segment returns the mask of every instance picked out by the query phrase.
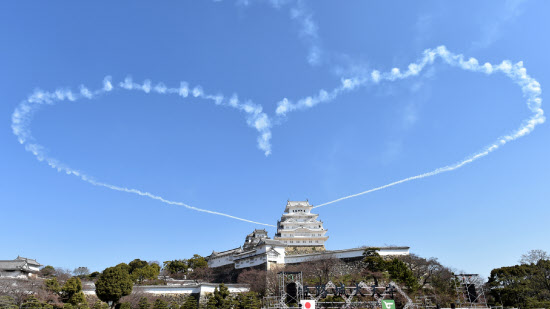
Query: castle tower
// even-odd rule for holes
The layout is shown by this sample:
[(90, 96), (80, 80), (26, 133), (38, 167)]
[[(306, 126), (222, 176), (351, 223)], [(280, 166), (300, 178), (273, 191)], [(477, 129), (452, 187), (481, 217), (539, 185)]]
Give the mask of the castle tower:
[(277, 222), (277, 232), (274, 239), (282, 242), (287, 245), (287, 249), (300, 251), (319, 250), (325, 250), (324, 242), (329, 238), (325, 235), (327, 230), (323, 228), (322, 221), (317, 220), (318, 214), (311, 213), (313, 206), (307, 201), (288, 201), (284, 212), (280, 221)]

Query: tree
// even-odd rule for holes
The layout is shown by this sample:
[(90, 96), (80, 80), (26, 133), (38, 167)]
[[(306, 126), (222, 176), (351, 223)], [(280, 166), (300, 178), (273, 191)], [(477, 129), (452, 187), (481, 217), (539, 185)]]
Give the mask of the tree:
[(550, 255), (546, 252), (542, 250), (531, 250), (525, 254), (522, 255), (520, 260), (520, 264), (536, 264), (541, 260), (550, 260)]
[(135, 259), (128, 264), (128, 265), (130, 269), (129, 270), (130, 275), (132, 273), (137, 269), (146, 267), (150, 264), (146, 261), (138, 259)]
[(163, 299), (157, 298), (154, 303), (153, 305), (153, 309), (168, 309), (168, 304)]
[(532, 273), (531, 265), (524, 265), (526, 264), (507, 267), (503, 267), (492, 270), (489, 279), (488, 284), (491, 294), (500, 305), (511, 307), (516, 306), (522, 308), (526, 308), (528, 302), (528, 298), (532, 295), (529, 290), (529, 278), (531, 277)]
[(214, 290), (213, 296), (209, 298), (207, 305), (207, 309), (227, 309), (231, 307), (231, 300), (229, 297), (230, 293), (228, 288), (222, 283)]
[(61, 287), (56, 277), (53, 277), (53, 278), (45, 280), (44, 283), (45, 289), (50, 292), (57, 294), (59, 294), (61, 291)]
[(24, 309), (42, 309), (43, 305), (34, 295), (30, 295), (27, 299), (22, 305), (21, 308)]
[(128, 302), (122, 302), (124, 303), (120, 303), (117, 309), (131, 309), (131, 304)]
[(147, 298), (145, 297), (141, 297), (138, 303), (138, 309), (149, 309), (150, 307), (150, 303), (149, 303)]
[(250, 291), (255, 292), (262, 296), (266, 295), (267, 283), (267, 274), (265, 271), (250, 269), (251, 270), (246, 270), (240, 273), (237, 279), (238, 283), (248, 284), (250, 287)]
[(149, 263), (145, 261), (139, 259), (135, 259), (128, 264), (128, 267), (122, 265), (123, 268), (128, 269), (128, 273), (129, 273), (134, 283), (141, 284), (148, 279), (156, 279), (160, 272), (160, 266), (156, 263)]
[(127, 270), (129, 266), (125, 264), (121, 266), (110, 267), (104, 270), (96, 282), (96, 294), (99, 299), (110, 304), (111, 308), (115, 308), (116, 305), (121, 297), (128, 295), (132, 292), (133, 283)]
[(187, 273), (188, 265), (186, 260), (173, 260), (171, 261), (165, 261), (163, 264), (163, 269), (167, 271), (171, 274), (183, 273)]
[(48, 265), (44, 267), (40, 270), (40, 275), (45, 278), (52, 277), (55, 273), (55, 268), (52, 266)]
[(378, 287), (378, 281), (382, 276), (382, 272), (386, 270), (387, 265), (385, 260), (378, 254), (377, 250), (380, 250), (377, 248), (367, 248), (363, 254), (364, 258), (363, 260), (365, 267), (365, 271), (368, 276), (372, 277), (372, 278)]
[(5, 296), (0, 296), (0, 309), (17, 309), (19, 308), (16, 304), (14, 299), (10, 296), (4, 295)]
[(83, 307), (87, 307), (87, 303), (84, 295), (82, 291), (82, 284), (80, 278), (76, 277), (71, 277), (73, 278), (68, 279), (65, 283), (61, 289), (61, 295), (63, 302), (68, 303), (78, 308)]
[(249, 292), (247, 293), (242, 293), (238, 295), (236, 299), (234, 308), (237, 309), (257, 309), (261, 307), (261, 301), (258, 295), (254, 292)]
[(437, 260), (436, 258), (432, 258), (426, 259), (414, 254), (397, 257), (407, 265), (412, 272), (416, 279), (419, 284), (419, 288), (424, 288), (432, 279), (433, 275), (442, 269), (443, 267)]
[(417, 280), (413, 273), (404, 262), (394, 257), (389, 263), (386, 263), (388, 272), (390, 276), (390, 278), (400, 283), (405, 284), (409, 291), (413, 291), (419, 288), (419, 285)]
[(73, 271), (74, 276), (80, 277), (81, 278), (86, 276), (91, 273), (87, 267), (77, 267), (79, 268), (75, 268)]
[(187, 261), (188, 267), (194, 270), (195, 269), (204, 268), (208, 267), (208, 264), (205, 258), (197, 254), (194, 254), (192, 258), (191, 258)]
[(194, 296), (190, 295), (192, 296), (187, 297), (184, 303), (181, 307), (181, 309), (197, 309), (198, 305), (197, 301)]

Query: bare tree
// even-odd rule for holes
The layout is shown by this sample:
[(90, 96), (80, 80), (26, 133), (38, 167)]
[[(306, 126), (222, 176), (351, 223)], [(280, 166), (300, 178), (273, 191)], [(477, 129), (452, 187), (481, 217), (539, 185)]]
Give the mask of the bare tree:
[(79, 268), (75, 268), (73, 271), (74, 276), (80, 277), (85, 276), (86, 276), (91, 273), (87, 267), (77, 267)]
[(442, 269), (443, 267), (437, 260), (436, 258), (428, 258), (428, 259), (420, 257), (414, 254), (409, 254), (411, 255), (402, 256), (398, 258), (405, 263), (411, 270), (416, 278), (421, 287), (424, 288), (431, 280), (434, 273)]
[(338, 258), (336, 258), (332, 255), (328, 255), (326, 256), (320, 256), (316, 258), (313, 258), (303, 263), (296, 267), (302, 271), (305, 278), (311, 280), (316, 283), (321, 284), (327, 283), (331, 278), (337, 274), (337, 270), (342, 263)]
[(536, 264), (541, 260), (550, 260), (550, 255), (546, 252), (542, 250), (538, 249), (534, 250), (531, 250), (525, 254), (522, 255), (520, 261), (519, 259), (520, 264)]
[(262, 296), (264, 296), (266, 292), (267, 286), (267, 275), (266, 271), (259, 270), (253, 269), (249, 269), (251, 270), (246, 270), (240, 273), (236, 281), (239, 283), (250, 284), (250, 290), (257, 293)]

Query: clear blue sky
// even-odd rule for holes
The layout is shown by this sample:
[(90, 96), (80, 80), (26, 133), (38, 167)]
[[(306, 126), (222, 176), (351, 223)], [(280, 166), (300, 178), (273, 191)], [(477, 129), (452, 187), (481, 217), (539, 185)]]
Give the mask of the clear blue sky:
[[(81, 265), (97, 270), (136, 258), (160, 261), (190, 257), (194, 252), (203, 255), (241, 245), (247, 233), (262, 226), (173, 206), (139, 196), (90, 185), (76, 177), (58, 172), (26, 151), (11, 131), (12, 112), (35, 90), (70, 89), (78, 94), (80, 85), (101, 90), (105, 76), (111, 76), (115, 89), (107, 95), (47, 106), (37, 111), (30, 126), (36, 141), (45, 147), (47, 155), (102, 182), (150, 192), (171, 200), (275, 225), (288, 199), (319, 204), (458, 162), (519, 127), (531, 115), (520, 88), (502, 74), (487, 75), (469, 72), (437, 62), (416, 76), (398, 82), (371, 83), (340, 95), (332, 101), (277, 117), (275, 111), (283, 97), (293, 101), (341, 86), (343, 78), (362, 76), (374, 69), (386, 72), (396, 67), (406, 70), (408, 64), (421, 58), (424, 50), (444, 45), (451, 51), (483, 62), (523, 61), (528, 73), (544, 87), (550, 83), (550, 43), (547, 39), (549, 1), (374, 2), (281, 1), (276, 9), (271, 1), (223, 1), (174, 1), (168, 2), (106, 1), (57, 3), (8, 1), (0, 3), (0, 236), (0, 259), (11, 259), (19, 255), (35, 258), (41, 263), (72, 269)], [(328, 250), (361, 246), (407, 245), (414, 254), (437, 258), (446, 266), (487, 276), (492, 268), (515, 264), (522, 254), (532, 249), (550, 250), (549, 130), (546, 122), (529, 134), (456, 171), (414, 181), (316, 209), (329, 231)], [(250, 101), (261, 107), (271, 122), (270, 156), (258, 149), (256, 130), (247, 124), (245, 112), (192, 97), (121, 90), (118, 84), (130, 75), (137, 84), (147, 79), (178, 88), (182, 80), (211, 94), (237, 95), (242, 102)], [(276, 229), (267, 228), (271, 237)]]

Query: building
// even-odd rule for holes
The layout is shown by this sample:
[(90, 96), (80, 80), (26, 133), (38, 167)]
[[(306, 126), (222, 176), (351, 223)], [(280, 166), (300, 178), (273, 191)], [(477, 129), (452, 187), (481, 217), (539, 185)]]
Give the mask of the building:
[[(363, 253), (368, 247), (355, 248), (338, 250), (326, 250), (325, 243), (328, 237), (321, 221), (317, 220), (318, 215), (311, 213), (313, 206), (307, 201), (288, 201), (282, 218), (277, 223), (277, 232), (274, 239), (270, 239), (266, 230), (255, 230), (246, 236), (243, 246), (220, 252), (213, 251), (211, 255), (207, 257), (209, 267), (223, 270), (240, 269), (252, 267), (267, 270), (290, 264), (298, 264), (310, 261), (335, 258), (347, 261), (355, 261), (363, 259)], [(376, 247), (377, 253), (382, 256), (390, 256), (409, 255), (409, 247)]]
[(211, 255), (207, 257), (209, 267), (214, 268), (230, 265), (236, 269), (252, 267), (260, 267), (266, 270), (271, 269), (279, 264), (284, 264), (285, 246), (282, 242), (270, 239), (267, 235), (267, 230), (255, 230), (246, 236), (243, 246), (236, 248), (220, 252), (213, 251)]
[(31, 277), (36, 277), (42, 265), (35, 260), (22, 257), (18, 256), (15, 260), (0, 260), (0, 278), (14, 278), (23, 279)]
[(287, 251), (290, 249), (309, 250), (325, 250), (325, 243), (328, 238), (326, 235), (327, 230), (323, 228), (323, 222), (318, 220), (318, 214), (311, 213), (313, 206), (307, 201), (288, 201), (280, 221), (277, 222), (277, 232), (273, 238), (287, 245)]
[[(201, 300), (208, 294), (213, 293), (215, 289), (219, 287), (219, 283), (198, 282), (194, 280), (168, 280), (165, 285), (136, 285), (133, 287), (132, 294), (151, 294), (157, 296), (165, 295), (164, 296), (187, 294), (188, 295), (200, 295)], [(250, 288), (247, 284), (226, 284), (225, 285), (228, 289), (230, 293), (244, 293), (249, 292)], [(82, 283), (83, 287), (83, 293), (86, 295), (96, 295), (95, 290), (95, 284), (89, 280)]]

